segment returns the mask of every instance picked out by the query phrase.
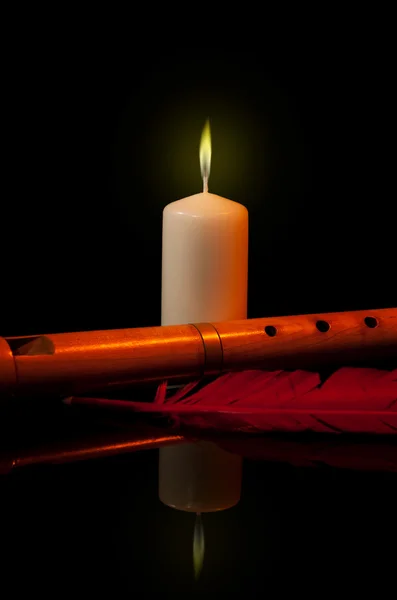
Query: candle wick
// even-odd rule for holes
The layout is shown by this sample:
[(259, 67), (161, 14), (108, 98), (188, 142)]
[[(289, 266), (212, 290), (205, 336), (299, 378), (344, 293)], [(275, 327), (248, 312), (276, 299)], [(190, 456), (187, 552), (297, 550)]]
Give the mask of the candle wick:
[(208, 175), (205, 175), (203, 178), (203, 193), (207, 193), (208, 191)]

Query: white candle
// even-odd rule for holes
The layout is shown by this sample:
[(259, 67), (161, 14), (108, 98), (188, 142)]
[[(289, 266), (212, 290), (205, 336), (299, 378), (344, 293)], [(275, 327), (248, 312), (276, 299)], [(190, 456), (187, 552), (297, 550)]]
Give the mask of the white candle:
[[(162, 279), (162, 325), (223, 321), (247, 318), (248, 246), (248, 212), (244, 205), (208, 192), (208, 183), (211, 159), (211, 139), (208, 121), (203, 131), (200, 147), (200, 163), (203, 180), (203, 192), (176, 201), (165, 207), (163, 214)], [(220, 510), (233, 506), (239, 501), (241, 488), (242, 460), (239, 456), (227, 453), (213, 443), (202, 442), (180, 446), (160, 448), (159, 475), (159, 496), (163, 503), (178, 509), (195, 512), (206, 512)]]
[(241, 204), (208, 192), (208, 183), (211, 155), (211, 142), (208, 122), (204, 129), (200, 149), (200, 159), (204, 188), (203, 192), (176, 201), (166, 206), (163, 212), (162, 277), (162, 308), (161, 319), (162, 325), (184, 324), (190, 322), (224, 321), (247, 318), (248, 237), (248, 210)]

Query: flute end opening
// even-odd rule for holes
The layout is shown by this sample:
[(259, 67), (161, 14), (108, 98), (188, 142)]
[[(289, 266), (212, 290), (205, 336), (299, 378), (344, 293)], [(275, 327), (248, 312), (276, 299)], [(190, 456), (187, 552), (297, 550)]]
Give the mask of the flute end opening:
[(26, 356), (47, 355), (51, 355), (55, 353), (55, 348), (54, 344), (47, 336), (43, 335), (44, 336), (35, 336), (16, 338), (7, 338), (7, 342), (11, 349), (13, 356)]

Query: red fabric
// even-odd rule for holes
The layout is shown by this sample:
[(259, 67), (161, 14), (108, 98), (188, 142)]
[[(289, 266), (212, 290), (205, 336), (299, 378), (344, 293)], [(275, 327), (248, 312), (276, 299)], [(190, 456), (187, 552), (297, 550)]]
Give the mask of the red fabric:
[(195, 392), (194, 388), (201, 382), (192, 382), (166, 399), (166, 384), (159, 386), (154, 404), (130, 402), (130, 409), (142, 412), (152, 412), (168, 415), (174, 424), (201, 429), (223, 431), (266, 432), (273, 431), (296, 432), (307, 431), (335, 433), (358, 433), (397, 434), (397, 369), (390, 371), (366, 368), (342, 368), (335, 372), (322, 384), (318, 374), (299, 370), (293, 372), (252, 370), (225, 374)]

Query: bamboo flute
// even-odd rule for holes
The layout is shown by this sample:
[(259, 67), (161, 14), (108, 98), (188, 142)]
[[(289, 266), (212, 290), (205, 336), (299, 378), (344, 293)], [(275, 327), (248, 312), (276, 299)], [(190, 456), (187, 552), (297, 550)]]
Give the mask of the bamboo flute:
[(270, 370), (285, 369), (315, 369), (362, 365), (386, 360), (397, 361), (397, 308), (379, 309), (250, 319), (217, 323), (206, 323), (111, 330), (48, 334), (24, 337), (0, 338), (0, 396), (9, 396), (39, 394), (68, 395), (141, 382), (158, 382), (164, 380), (186, 380), (208, 375), (217, 375), (222, 372), (258, 368)]

